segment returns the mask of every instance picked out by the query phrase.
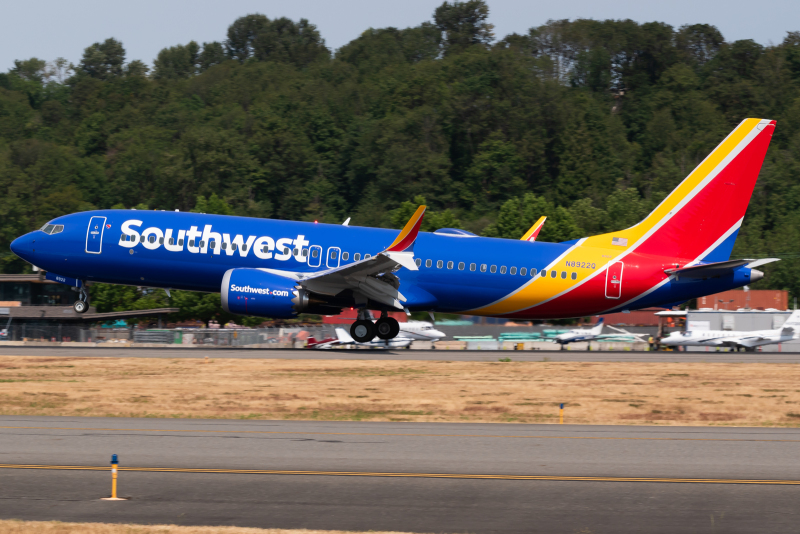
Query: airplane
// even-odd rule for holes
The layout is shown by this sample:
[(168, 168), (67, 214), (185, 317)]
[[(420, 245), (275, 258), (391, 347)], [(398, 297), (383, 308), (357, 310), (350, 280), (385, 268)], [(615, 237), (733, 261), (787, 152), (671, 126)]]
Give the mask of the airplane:
[[(425, 321), (418, 321), (413, 320), (399, 323), (400, 329), (400, 333), (392, 341), (404, 342), (409, 341), (404, 345), (394, 345), (390, 348), (407, 348), (412, 342), (417, 340), (434, 342), (446, 336), (446, 334), (436, 329), (432, 323)], [(341, 328), (336, 328), (337, 337), (327, 338), (319, 341), (312, 338), (309, 339), (307, 347), (312, 348), (325, 349), (335, 345), (360, 344), (348, 336), (343, 336), (339, 331), (346, 332)], [(385, 343), (381, 340), (379, 348), (386, 348)], [(375, 319), (370, 312), (371, 320)], [(369, 344), (377, 341), (374, 338)]]
[(672, 346), (697, 346), (728, 347), (736, 350), (755, 351), (756, 347), (800, 339), (800, 310), (795, 310), (780, 328), (770, 330), (752, 331), (695, 331), (673, 332), (668, 336), (660, 340), (661, 345)]
[[(554, 338), (554, 342), (559, 343), (562, 349), (564, 345), (574, 342), (583, 341), (599, 341), (604, 339), (619, 338), (620, 334), (601, 334), (604, 324), (604, 318), (600, 318), (596, 325), (590, 329), (573, 329), (559, 335)], [(621, 333), (626, 336), (632, 336), (633, 340), (642, 340), (640, 335), (634, 334), (622, 329), (608, 325), (608, 327)]]
[(329, 349), (347, 345), (352, 345), (363, 346), (376, 349), (405, 348), (409, 348), (414, 339), (401, 334), (394, 338), (390, 339), (384, 339), (376, 338), (371, 341), (363, 342), (356, 342), (347, 332), (344, 328), (339, 327), (335, 328), (336, 338), (328, 338), (318, 341), (313, 338), (309, 338), (307, 348), (320, 349)]
[[(223, 309), (234, 314), (290, 319), (301, 313), (338, 314), (345, 306), (358, 309), (358, 318), (349, 331), (356, 342), (395, 338), (401, 330), (397, 321), (388, 316), (388, 311), (430, 311), (523, 320), (580, 317), (658, 306), (666, 307), (755, 282), (764, 276), (756, 267), (777, 259), (729, 259), (776, 124), (768, 119), (745, 119), (641, 222), (626, 229), (560, 243), (550, 243), (480, 237), (467, 231), (443, 228), (431, 233), (419, 231), (425, 208), (421, 205), (401, 231), (387, 229), (168, 211), (100, 210), (64, 215), (13, 241), (10, 248), (18, 257), (48, 272), (45, 278), (75, 287), (80, 293), (73, 309), (83, 314), (89, 306), (88, 286), (97, 282), (220, 293)], [(374, 323), (366, 313), (370, 308), (382, 312)]]

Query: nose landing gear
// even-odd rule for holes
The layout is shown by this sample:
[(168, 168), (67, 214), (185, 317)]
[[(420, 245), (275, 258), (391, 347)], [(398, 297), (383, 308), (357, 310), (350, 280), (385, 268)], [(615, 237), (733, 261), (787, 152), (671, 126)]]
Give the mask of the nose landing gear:
[(73, 305), (75, 312), (80, 314), (84, 313), (88, 310), (89, 306), (89, 296), (87, 291), (83, 288), (81, 288), (79, 294), (79, 299)]

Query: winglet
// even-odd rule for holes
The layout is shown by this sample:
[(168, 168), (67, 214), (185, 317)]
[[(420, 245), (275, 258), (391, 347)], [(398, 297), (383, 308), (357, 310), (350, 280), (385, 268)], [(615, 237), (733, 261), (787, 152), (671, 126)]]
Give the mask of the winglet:
[(521, 238), (522, 241), (527, 241), (534, 242), (543, 226), (545, 221), (547, 217), (542, 215), (534, 224)]
[(414, 214), (409, 220), (398, 236), (390, 246), (384, 252), (401, 252), (405, 251), (412, 246), (417, 237), (422, 221), (426, 206), (423, 205), (418, 208)]

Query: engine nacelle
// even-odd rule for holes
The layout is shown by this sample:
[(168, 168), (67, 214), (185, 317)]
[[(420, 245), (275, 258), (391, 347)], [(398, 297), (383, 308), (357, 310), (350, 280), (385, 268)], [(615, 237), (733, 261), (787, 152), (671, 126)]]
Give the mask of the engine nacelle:
[(307, 298), (304, 290), (297, 287), (294, 280), (257, 269), (247, 268), (235, 268), (227, 271), (224, 276), (221, 287), (221, 301), (223, 309), (232, 314), (277, 318), (293, 318), (307, 307)]

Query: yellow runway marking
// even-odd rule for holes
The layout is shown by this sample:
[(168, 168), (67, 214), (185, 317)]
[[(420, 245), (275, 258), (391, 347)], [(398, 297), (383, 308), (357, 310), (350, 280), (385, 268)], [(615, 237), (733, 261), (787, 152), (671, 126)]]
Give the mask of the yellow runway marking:
[[(509, 480), (570, 481), (595, 482), (632, 482), (677, 483), (726, 484), (783, 485), (800, 485), (800, 480), (719, 479), (635, 477), (552, 476), (544, 475), (493, 475), (471, 474), (430, 473), (355, 472), (349, 471), (315, 471), (281, 470), (233, 469), (194, 468), (141, 467), (120, 467), (118, 471), (223, 474), (297, 475), (306, 476), (344, 476), (367, 477), (419, 478)], [(8, 464), (0, 464), (0, 469), (72, 470), (83, 471), (110, 471), (109, 466), (75, 466)]]
[(178, 429), (95, 428), (89, 427), (54, 427), (32, 426), (0, 426), (0, 430), (7, 429), (30, 430), (68, 430), (114, 432), (140, 432), (217, 434), (254, 434), (277, 435), (312, 435), (335, 436), (385, 436), (408, 437), (444, 437), (467, 438), (530, 439), (565, 439), (588, 440), (630, 440), (653, 441), (710, 441), (733, 442), (779, 442), (798, 443), (800, 439), (753, 439), (731, 438), (684, 438), (662, 437), (623, 437), (583, 436), (505, 435), (436, 434), (414, 433), (379, 433), (335, 432), (273, 431), (243, 430), (200, 430)]

